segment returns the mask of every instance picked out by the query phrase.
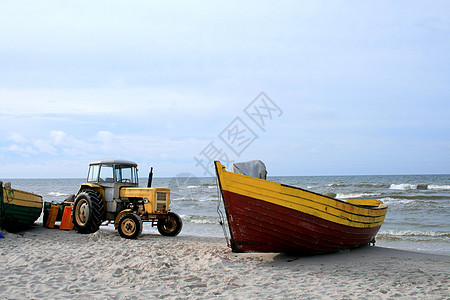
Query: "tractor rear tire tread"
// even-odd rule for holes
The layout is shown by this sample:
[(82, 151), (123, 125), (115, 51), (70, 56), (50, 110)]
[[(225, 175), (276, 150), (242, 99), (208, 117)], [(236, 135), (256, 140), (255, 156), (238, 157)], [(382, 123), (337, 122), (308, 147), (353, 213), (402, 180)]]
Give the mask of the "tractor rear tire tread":
[[(72, 216), (74, 227), (79, 233), (86, 234), (93, 233), (99, 230), (100, 225), (105, 219), (105, 210), (103, 201), (100, 196), (97, 192), (93, 190), (88, 189), (80, 192), (75, 198)], [(75, 214), (76, 212), (76, 208), (80, 201), (80, 199), (86, 199), (89, 204), (89, 218), (84, 225), (77, 223)]]

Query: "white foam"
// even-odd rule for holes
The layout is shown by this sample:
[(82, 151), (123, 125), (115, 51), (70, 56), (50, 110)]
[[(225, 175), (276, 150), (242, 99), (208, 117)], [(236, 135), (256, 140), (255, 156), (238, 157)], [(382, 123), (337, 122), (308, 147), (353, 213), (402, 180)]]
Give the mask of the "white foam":
[(428, 185), (428, 189), (437, 190), (450, 190), (450, 185)]
[(46, 195), (50, 196), (59, 197), (68, 197), (70, 194), (58, 192), (50, 192)]
[(196, 224), (218, 224), (218, 218), (216, 217), (211, 217), (192, 215), (181, 215), (180, 217), (185, 221)]
[(393, 203), (398, 204), (409, 204), (413, 202), (415, 202), (415, 200), (406, 199), (402, 199), (387, 197), (379, 199), (380, 200), (384, 203), (387, 204)]
[(340, 199), (355, 198), (360, 198), (371, 197), (376, 196), (381, 194), (377, 193), (337, 193), (336, 196), (336, 198)]
[(417, 185), (415, 184), (391, 184), (389, 188), (389, 189), (398, 190), (404, 190), (417, 189)]
[(400, 237), (418, 237), (422, 236), (435, 237), (441, 237), (445, 238), (446, 237), (448, 238), (450, 234), (448, 232), (428, 231), (420, 231), (400, 230), (386, 230), (381, 232), (380, 231), (380, 235), (384, 235)]

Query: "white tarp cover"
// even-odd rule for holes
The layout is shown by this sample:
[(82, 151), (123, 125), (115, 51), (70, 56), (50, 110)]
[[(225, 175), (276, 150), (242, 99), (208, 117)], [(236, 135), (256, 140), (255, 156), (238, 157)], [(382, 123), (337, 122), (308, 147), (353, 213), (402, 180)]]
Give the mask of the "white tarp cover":
[(252, 160), (252, 161), (233, 163), (230, 168), (231, 172), (232, 172), (245, 175), (262, 179), (266, 180), (267, 173), (265, 164), (262, 161), (258, 160)]

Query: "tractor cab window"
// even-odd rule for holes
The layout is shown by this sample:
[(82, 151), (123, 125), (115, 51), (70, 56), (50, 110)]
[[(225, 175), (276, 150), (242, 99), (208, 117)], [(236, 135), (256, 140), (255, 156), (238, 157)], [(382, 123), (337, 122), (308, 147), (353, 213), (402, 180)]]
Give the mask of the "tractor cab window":
[(117, 166), (115, 167), (116, 177), (116, 181), (120, 183), (127, 183), (138, 184), (137, 171), (136, 167), (132, 166)]
[(113, 167), (112, 165), (106, 165), (106, 164), (101, 166), (99, 180), (97, 181), (107, 183), (112, 183), (114, 182), (114, 178)]
[(96, 182), (98, 181), (98, 177), (100, 168), (100, 165), (90, 165), (88, 176), (88, 182)]

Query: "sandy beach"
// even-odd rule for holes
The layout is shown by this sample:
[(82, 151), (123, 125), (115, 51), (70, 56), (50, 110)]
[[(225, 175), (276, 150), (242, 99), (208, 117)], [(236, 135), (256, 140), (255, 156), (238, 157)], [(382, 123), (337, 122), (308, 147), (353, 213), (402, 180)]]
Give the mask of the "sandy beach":
[(188, 298), (209, 299), (213, 298), (222, 299), (376, 299), (394, 298), (417, 299), (450, 299), (450, 256), (443, 256), (411, 252), (379, 247), (369, 247), (332, 254), (308, 257), (290, 256), (283, 254), (233, 254), (223, 238), (180, 236), (171, 238), (153, 234), (143, 234), (138, 240), (127, 240), (120, 237), (117, 232), (104, 227), (94, 234), (82, 235), (75, 232), (44, 228), (37, 222), (30, 230), (19, 233), (2, 232), (4, 239), (0, 239), (0, 291), (1, 299), (89, 299), (147, 299), (152, 298), (183, 299)]

